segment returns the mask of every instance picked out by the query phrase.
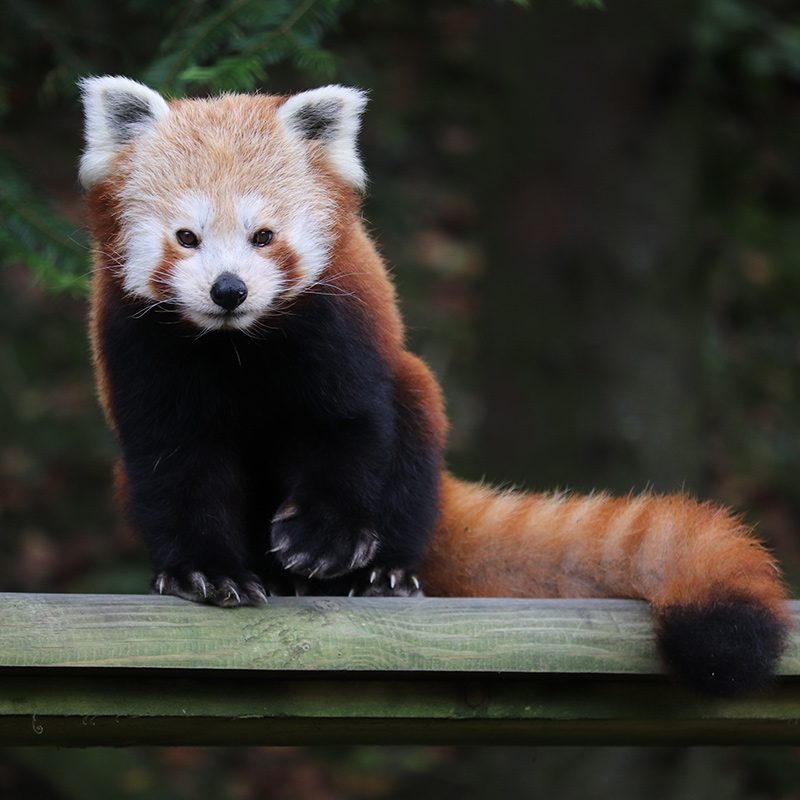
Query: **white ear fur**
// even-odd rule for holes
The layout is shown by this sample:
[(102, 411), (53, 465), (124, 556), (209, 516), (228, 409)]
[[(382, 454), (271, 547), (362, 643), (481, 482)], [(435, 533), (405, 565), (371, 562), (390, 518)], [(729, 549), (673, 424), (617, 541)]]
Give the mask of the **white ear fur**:
[(278, 118), (291, 135), (301, 139), (318, 141), (322, 144), (329, 162), (339, 176), (355, 187), (362, 189), (366, 182), (366, 175), (358, 153), (357, 138), (360, 127), (360, 118), (367, 102), (367, 95), (362, 90), (335, 85), (331, 85), (291, 96), (279, 109)]
[(168, 115), (168, 105), (161, 95), (141, 83), (124, 77), (103, 76), (83, 79), (80, 84), (85, 113), (85, 134), (86, 146), (81, 161), (79, 174), (82, 184), (87, 188), (107, 177), (112, 160), (125, 143)]

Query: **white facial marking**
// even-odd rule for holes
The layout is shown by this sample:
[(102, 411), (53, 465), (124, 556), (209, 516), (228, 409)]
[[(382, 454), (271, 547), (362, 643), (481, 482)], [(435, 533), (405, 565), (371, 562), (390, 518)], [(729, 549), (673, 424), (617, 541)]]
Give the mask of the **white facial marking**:
[(175, 207), (176, 212), (173, 221), (174, 230), (187, 229), (192, 231), (202, 238), (205, 233), (209, 228), (214, 217), (214, 209), (211, 200), (199, 194), (191, 193), (177, 199)]
[(320, 217), (309, 215), (297, 215), (292, 221), (285, 235), (287, 240), (299, 257), (299, 266), (300, 278), (296, 285), (290, 288), (291, 295), (295, 295), (308, 288), (318, 279), (328, 265), (330, 253), (330, 223)]
[[(198, 248), (187, 248), (172, 271), (169, 279), (172, 295), (184, 314), (202, 329), (245, 329), (271, 309), (275, 301), (286, 287), (285, 278), (276, 264), (265, 258), (251, 240), (254, 232), (262, 227), (273, 227), (263, 203), (256, 195), (248, 195), (235, 199), (232, 209), (214, 210), (208, 197), (189, 195), (177, 204), (178, 212), (171, 225), (176, 229), (185, 228), (196, 233), (200, 241)], [(227, 271), (243, 281), (247, 289), (247, 296), (243, 303), (230, 312), (215, 304), (211, 296), (211, 288), (220, 275)]]
[(236, 199), (235, 203), (236, 215), (246, 233), (247, 232), (254, 233), (261, 228), (268, 227), (267, 220), (264, 219), (267, 215), (265, 200), (254, 193), (250, 193)]
[(124, 274), (124, 289), (132, 294), (149, 299), (158, 299), (151, 284), (151, 280), (164, 255), (164, 232), (161, 222), (155, 217), (149, 216), (140, 218), (126, 226), (123, 240)]
[[(327, 242), (330, 226), (325, 212), (297, 208), (295, 214), (283, 215), (263, 197), (250, 193), (234, 199), (232, 212), (216, 213), (209, 198), (193, 195), (182, 198), (176, 204), (176, 213), (171, 222), (171, 230), (188, 229), (198, 234), (200, 247), (186, 249), (169, 275), (170, 293), (188, 318), (203, 329), (245, 329), (271, 310), (279, 296), (294, 296), (316, 280), (328, 264), (329, 248)], [(252, 234), (263, 228), (272, 230), (276, 237), (283, 237), (296, 254), (299, 279), (292, 286), (277, 260), (270, 257), (270, 244), (260, 249), (252, 244)], [(141, 226), (141, 253), (129, 261), (130, 290), (151, 291), (149, 284), (153, 269), (161, 262), (155, 246), (149, 247), (149, 235)], [(245, 282), (248, 294), (243, 303), (231, 312), (226, 312), (211, 299), (211, 287), (220, 275), (227, 271)], [(132, 242), (131, 255), (137, 249)]]

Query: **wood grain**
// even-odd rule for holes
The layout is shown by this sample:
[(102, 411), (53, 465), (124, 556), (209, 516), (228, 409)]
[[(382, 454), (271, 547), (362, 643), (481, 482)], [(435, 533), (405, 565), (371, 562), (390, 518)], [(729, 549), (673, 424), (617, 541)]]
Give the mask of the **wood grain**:
[(660, 668), (654, 652), (649, 614), (644, 604), (617, 600), (411, 599), (275, 598), (264, 608), (219, 609), (167, 597), (135, 596), (0, 594), (0, 666), (44, 666), (121, 667), (341, 671), (410, 671), (546, 673), (658, 673)]
[(274, 600), (261, 609), (217, 609), (163, 597), (0, 594), (0, 744), (284, 744), (334, 742), (727, 743), (800, 743), (800, 652), (796, 635), (781, 665), (782, 680), (766, 694), (737, 701), (706, 700), (673, 685), (661, 672), (654, 648), (647, 606), (625, 600), (381, 599), (298, 598)]

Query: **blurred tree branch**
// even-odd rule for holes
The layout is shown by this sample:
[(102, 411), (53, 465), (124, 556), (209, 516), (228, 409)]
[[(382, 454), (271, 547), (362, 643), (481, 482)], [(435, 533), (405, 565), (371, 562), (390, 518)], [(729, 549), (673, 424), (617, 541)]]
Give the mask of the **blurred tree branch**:
[[(310, 79), (330, 80), (338, 71), (335, 56), (321, 44), (324, 36), (335, 29), (351, 0), (185, 0), (166, 8), (161, 0), (135, 0), (110, 7), (101, 0), (78, 0), (67, 9), (38, 0), (10, 0), (0, 37), (0, 120), (10, 119), (19, 105), (53, 108), (66, 101), (76, 106), (76, 81), (85, 74), (124, 73), (141, 80), (171, 96), (221, 91), (250, 91), (266, 82), (269, 68), (285, 62)], [(21, 168), (8, 157), (0, 163), (0, 210), (4, 218), (0, 233), (0, 260), (6, 264), (23, 262), (41, 283), (54, 291), (83, 292), (87, 285), (88, 243), (84, 232), (72, 225), (51, 207)], [(602, 0), (571, 0), (575, 5), (602, 7)], [(21, 64), (38, 66), (21, 76)], [(517, 5), (530, 6), (530, 0), (513, 0)]]

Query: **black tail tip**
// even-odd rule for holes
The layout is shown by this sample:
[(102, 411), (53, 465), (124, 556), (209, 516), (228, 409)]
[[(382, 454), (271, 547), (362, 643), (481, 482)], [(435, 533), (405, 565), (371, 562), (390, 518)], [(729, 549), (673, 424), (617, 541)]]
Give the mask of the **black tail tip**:
[(788, 629), (787, 624), (761, 602), (750, 597), (735, 596), (715, 599), (709, 603), (666, 606), (656, 611), (656, 632), (659, 651), (668, 668), (684, 684), (702, 693), (719, 696), (736, 696), (762, 688), (769, 683), (785, 645)]

